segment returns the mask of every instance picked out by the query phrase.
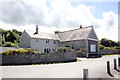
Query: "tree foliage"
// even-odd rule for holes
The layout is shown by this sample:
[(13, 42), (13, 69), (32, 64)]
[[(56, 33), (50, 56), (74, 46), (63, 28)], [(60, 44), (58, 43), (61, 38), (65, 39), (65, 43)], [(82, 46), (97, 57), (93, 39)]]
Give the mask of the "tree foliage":
[(6, 42), (1, 46), (6, 47), (18, 47), (18, 43)]
[(99, 48), (100, 50), (107, 49), (120, 49), (120, 42), (119, 41), (117, 42), (114, 41), (109, 39), (103, 38), (100, 40)]
[(112, 47), (119, 46), (119, 43), (105, 38), (102, 38), (100, 42), (100, 44), (106, 47)]
[(0, 43), (1, 41), (0, 45), (1, 45), (5, 47), (14, 47), (18, 46), (19, 39), (22, 33), (22, 32), (15, 30), (16, 29), (10, 30), (6, 30), (0, 29)]
[(18, 33), (17, 35), (15, 32), (11, 32), (7, 35), (6, 40), (7, 41), (14, 43), (16, 39), (17, 42), (19, 38), (20, 37)]

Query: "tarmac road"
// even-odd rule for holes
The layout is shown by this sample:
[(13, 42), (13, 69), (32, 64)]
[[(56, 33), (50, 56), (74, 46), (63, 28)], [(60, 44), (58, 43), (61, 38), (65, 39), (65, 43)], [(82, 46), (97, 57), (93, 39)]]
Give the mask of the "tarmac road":
[[(43, 65), (35, 65), (19, 66), (2, 66), (2, 78), (83, 78), (83, 69), (88, 69), (89, 73), (88, 71), (89, 75), (88, 73), (89, 78), (117, 78), (119, 77), (118, 72), (120, 75), (120, 72), (117, 71), (113, 69), (113, 59), (118, 59), (118, 55), (115, 55), (111, 56), (104, 56), (100, 58), (92, 58), (88, 59), (84, 58), (77, 58), (83, 61), (72, 62), (70, 63), (55, 64)], [(111, 76), (107, 74), (106, 69), (106, 65), (107, 61), (110, 61), (111, 69), (111, 74), (115, 77), (111, 77)]]

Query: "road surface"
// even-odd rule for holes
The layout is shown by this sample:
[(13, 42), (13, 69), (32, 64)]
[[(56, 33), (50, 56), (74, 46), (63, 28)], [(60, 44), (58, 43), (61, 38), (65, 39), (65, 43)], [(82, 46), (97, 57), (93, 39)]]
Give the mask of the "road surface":
[(115, 55), (111, 56), (104, 56), (100, 58), (89, 59), (83, 58), (77, 58), (81, 60), (81, 61), (74, 62), (68, 63), (57, 64), (41, 65), (35, 65), (19, 66), (3, 66), (2, 69), (2, 78), (83, 78), (83, 69), (88, 69), (89, 73), (88, 71), (89, 75), (88, 73), (89, 78), (112, 78), (111, 76), (107, 74), (106, 69), (106, 62), (109, 61), (110, 61), (111, 67), (111, 73), (114, 77), (115, 78), (119, 78), (118, 73), (120, 74), (119, 72), (113, 69), (113, 59), (118, 59), (118, 55)]

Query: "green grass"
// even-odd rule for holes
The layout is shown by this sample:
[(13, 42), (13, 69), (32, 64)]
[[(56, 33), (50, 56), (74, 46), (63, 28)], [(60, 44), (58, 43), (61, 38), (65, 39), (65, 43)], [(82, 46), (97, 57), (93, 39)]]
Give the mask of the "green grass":
[(77, 59), (77, 63), (78, 61), (82, 61), (83, 60)]
[(116, 55), (120, 55), (120, 54), (107, 54), (102, 56), (111, 56)]

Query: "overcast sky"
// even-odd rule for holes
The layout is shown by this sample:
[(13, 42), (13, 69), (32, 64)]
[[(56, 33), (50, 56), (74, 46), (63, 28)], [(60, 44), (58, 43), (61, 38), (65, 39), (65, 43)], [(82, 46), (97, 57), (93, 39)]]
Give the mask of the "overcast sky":
[(80, 0), (25, 0), (11, 1), (5, 0), (7, 1), (1, 1), (0, 4), (0, 28), (7, 30), (16, 29), (22, 31), (26, 29), (29, 30), (34, 30), (35, 32), (36, 25), (39, 25), (39, 31), (43, 32), (54, 33), (55, 29), (56, 30), (64, 31), (78, 28), (78, 25), (82, 25), (84, 27), (93, 25), (94, 28), (97, 35), (99, 39), (103, 38), (107, 38), (113, 40), (118, 41), (118, 1), (116, 0), (113, 2), (107, 1), (101, 2), (103, 1), (97, 0), (96, 2), (92, 1), (84, 1), (84, 2)]

